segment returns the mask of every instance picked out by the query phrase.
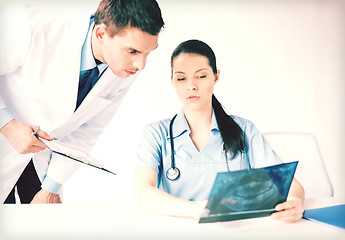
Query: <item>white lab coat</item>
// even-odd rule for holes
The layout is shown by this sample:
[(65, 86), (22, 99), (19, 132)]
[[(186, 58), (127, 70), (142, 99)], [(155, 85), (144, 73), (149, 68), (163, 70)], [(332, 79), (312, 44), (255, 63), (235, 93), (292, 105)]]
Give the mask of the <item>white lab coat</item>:
[[(60, 15), (56, 16), (34, 7), (16, 7), (3, 15), (7, 22), (0, 23), (2, 37), (0, 37), (0, 109), (6, 107), (17, 120), (34, 125), (39, 126), (51, 136), (74, 147), (90, 151), (96, 140), (110, 121), (118, 108), (121, 101), (134, 80), (135, 76), (124, 79), (118, 77), (108, 68), (104, 73), (76, 111), (74, 113), (78, 90), (81, 50), (89, 26), (90, 14), (78, 19), (73, 17), (67, 21)], [(0, 133), (0, 203), (4, 201), (15, 184), (28, 162), (33, 157), (35, 167), (41, 180), (46, 174), (52, 179), (62, 184), (74, 173), (79, 164), (55, 154), (51, 155), (49, 149), (36, 154), (18, 154), (4, 137)]]

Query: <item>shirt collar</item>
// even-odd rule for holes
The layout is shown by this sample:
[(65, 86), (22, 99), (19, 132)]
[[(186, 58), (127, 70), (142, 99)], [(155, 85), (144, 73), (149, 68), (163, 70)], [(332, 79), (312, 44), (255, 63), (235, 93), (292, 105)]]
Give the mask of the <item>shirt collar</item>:
[[(189, 132), (190, 134), (190, 129), (187, 121), (184, 114), (183, 109), (181, 109), (178, 113), (173, 123), (173, 134), (174, 138), (175, 138), (185, 133), (185, 132)], [(215, 115), (214, 110), (212, 110), (211, 130), (211, 131), (215, 130), (219, 131), (219, 130)], [(170, 133), (168, 136), (169, 140), (170, 138)]]
[(99, 69), (100, 74), (107, 66), (106, 64), (101, 64), (97, 65), (94, 57), (92, 52), (92, 48), (91, 41), (92, 31), (94, 27), (94, 16), (93, 14), (90, 18), (90, 20), (88, 32), (86, 38), (82, 47), (81, 54), (81, 60), (80, 71), (88, 70), (93, 68), (97, 66)]
[(211, 131), (215, 130), (219, 131), (219, 129), (215, 115), (214, 109), (212, 109), (212, 114), (211, 127)]

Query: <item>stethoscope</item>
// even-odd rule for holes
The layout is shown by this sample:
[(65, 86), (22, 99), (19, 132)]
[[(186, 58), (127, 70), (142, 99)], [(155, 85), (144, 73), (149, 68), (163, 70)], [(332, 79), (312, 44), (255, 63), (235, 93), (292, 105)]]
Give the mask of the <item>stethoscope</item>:
[[(169, 180), (173, 181), (179, 178), (180, 174), (180, 169), (175, 166), (174, 149), (174, 142), (172, 132), (173, 127), (173, 123), (177, 115), (177, 113), (172, 119), (169, 126), (170, 143), (171, 147), (171, 164), (170, 168), (166, 171), (166, 176)], [(227, 168), (230, 173), (229, 163), (228, 162), (228, 158), (226, 153), (224, 150), (224, 154), (226, 159)], [(242, 170), (243, 164), (243, 152), (241, 152), (241, 159), (240, 170)]]

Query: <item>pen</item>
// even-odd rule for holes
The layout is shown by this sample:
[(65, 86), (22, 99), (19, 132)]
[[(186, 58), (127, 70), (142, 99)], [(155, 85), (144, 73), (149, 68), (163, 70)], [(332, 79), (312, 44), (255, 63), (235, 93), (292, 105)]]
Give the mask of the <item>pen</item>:
[(37, 139), (38, 137), (38, 132), (40, 128), (40, 126), (38, 126), (36, 130), (36, 131), (33, 132), (33, 134)]

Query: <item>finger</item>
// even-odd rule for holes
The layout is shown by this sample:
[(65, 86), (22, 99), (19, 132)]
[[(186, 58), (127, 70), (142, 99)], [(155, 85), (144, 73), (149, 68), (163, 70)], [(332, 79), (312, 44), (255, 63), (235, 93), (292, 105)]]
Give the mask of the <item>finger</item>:
[(45, 144), (34, 136), (33, 136), (31, 140), (30, 147), (30, 149), (42, 149), (39, 151), (41, 151), (47, 148)]
[(277, 212), (272, 214), (272, 218), (287, 222), (291, 223), (294, 222), (295, 222), (302, 218), (303, 214), (290, 212), (291, 211), (285, 211), (281, 212)]
[(273, 218), (289, 222), (293, 221), (297, 221), (298, 219), (302, 218), (304, 210), (300, 207), (291, 207), (293, 208), (288, 208), (283, 211), (281, 211), (271, 214), (271, 215)]
[(295, 201), (289, 200), (291, 201), (287, 201), (280, 204), (276, 205), (275, 210), (277, 211), (281, 211), (285, 209), (288, 209), (296, 207), (297, 203)]
[(37, 153), (45, 149), (46, 148), (45, 146), (43, 147), (31, 145), (32, 146), (30, 146), (26, 148), (21, 150), (20, 153), (23, 154), (33, 153)]
[(50, 141), (54, 140), (54, 138), (50, 136), (45, 132), (43, 130), (39, 129), (37, 132), (37, 135), (42, 138), (46, 140)]

